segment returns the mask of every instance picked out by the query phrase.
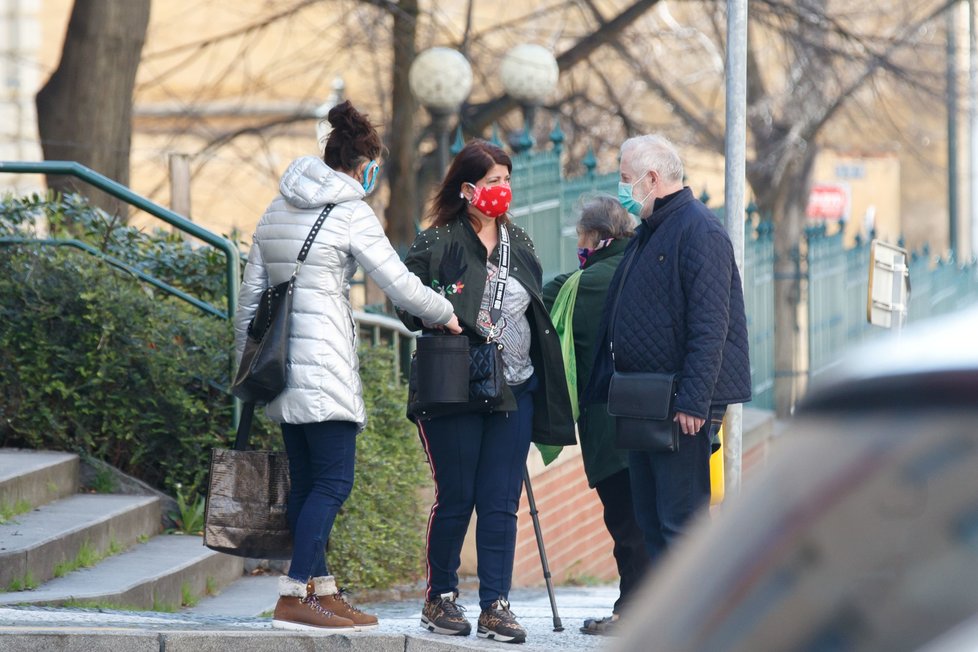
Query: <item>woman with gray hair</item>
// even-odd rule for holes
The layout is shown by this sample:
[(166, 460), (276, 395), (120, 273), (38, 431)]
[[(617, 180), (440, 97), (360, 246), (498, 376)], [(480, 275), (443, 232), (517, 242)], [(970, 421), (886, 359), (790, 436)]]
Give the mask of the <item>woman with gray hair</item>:
[[(608, 289), (636, 223), (616, 197), (597, 195), (583, 200), (577, 225), (579, 270), (558, 276), (544, 287), (544, 300), (549, 309), (562, 343), (570, 392), (575, 410), (586, 476), (590, 487), (596, 490), (603, 506), (605, 524), (614, 542), (613, 552), (620, 578), (620, 595), (610, 617), (586, 619), (581, 631), (587, 634), (609, 634), (620, 611), (640, 582), (649, 563), (643, 536), (634, 516), (626, 451), (619, 450), (614, 446), (615, 419), (607, 413), (607, 404), (589, 405), (577, 412), (579, 392), (587, 385), (592, 370), (598, 330)], [(546, 461), (556, 455), (552, 449), (542, 449)]]

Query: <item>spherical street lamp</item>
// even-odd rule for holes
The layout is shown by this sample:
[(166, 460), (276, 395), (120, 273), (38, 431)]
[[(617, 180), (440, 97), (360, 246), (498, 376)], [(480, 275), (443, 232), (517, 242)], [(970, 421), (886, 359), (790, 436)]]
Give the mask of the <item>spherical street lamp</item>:
[(539, 105), (549, 98), (556, 88), (559, 75), (558, 63), (551, 51), (542, 46), (534, 44), (522, 44), (515, 47), (506, 54), (501, 63), (500, 75), (504, 88), (508, 94), (521, 103)]
[(464, 102), (471, 90), (473, 76), (470, 64), (461, 52), (445, 47), (434, 47), (420, 53), (413, 61), (409, 71), (409, 84), (412, 92), (421, 104), (430, 109), (454, 112)]
[(507, 93), (521, 104), (524, 114), (524, 129), (520, 138), (515, 144), (515, 149), (522, 151), (530, 148), (533, 142), (531, 134), (536, 108), (550, 97), (556, 88), (559, 75), (559, 68), (553, 53), (545, 47), (534, 44), (522, 44), (515, 47), (506, 54), (501, 63), (500, 73), (503, 86)]
[(410, 68), (408, 80), (413, 96), (431, 112), (433, 127), (438, 137), (438, 155), (441, 171), (447, 167), (448, 149), (448, 121), (469, 95), (472, 85), (472, 69), (466, 58), (458, 51), (444, 47), (434, 47), (420, 53), (414, 60)]

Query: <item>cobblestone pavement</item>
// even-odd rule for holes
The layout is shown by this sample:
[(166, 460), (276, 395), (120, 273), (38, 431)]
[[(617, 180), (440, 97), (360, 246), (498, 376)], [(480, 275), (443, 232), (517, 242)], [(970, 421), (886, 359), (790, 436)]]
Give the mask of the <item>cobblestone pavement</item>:
[[(0, 649), (4, 648), (2, 636), (6, 633), (69, 630), (103, 630), (115, 633), (134, 632), (198, 631), (217, 632), (273, 632), (270, 619), (196, 615), (184, 613), (169, 613), (56, 608), (25, 606), (0, 608)], [(558, 588), (556, 592), (558, 611), (564, 631), (554, 632), (554, 621), (546, 589), (515, 589), (510, 596), (512, 608), (519, 621), (528, 631), (527, 643), (518, 648), (525, 651), (576, 650), (600, 650), (606, 648), (609, 639), (580, 633), (579, 628), (585, 618), (609, 615), (617, 593), (615, 586)], [(421, 602), (416, 598), (360, 605), (367, 611), (378, 614), (381, 623), (377, 629), (353, 635), (350, 638), (406, 636), (417, 641), (416, 648), (423, 649), (426, 640), (439, 649), (500, 649), (500, 643), (476, 638), (474, 625), (479, 613), (477, 595), (473, 592), (459, 598), (473, 624), (473, 634), (466, 638), (446, 637), (427, 632), (419, 625)]]

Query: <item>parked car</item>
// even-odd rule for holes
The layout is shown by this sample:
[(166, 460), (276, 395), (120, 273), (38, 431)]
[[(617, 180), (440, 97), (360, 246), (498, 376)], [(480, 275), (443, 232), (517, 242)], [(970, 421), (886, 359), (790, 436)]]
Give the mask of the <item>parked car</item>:
[(768, 463), (718, 514), (700, 519), (650, 578), (633, 611), (624, 615), (622, 635), (612, 646), (614, 650), (669, 651), (893, 651), (925, 649), (929, 652), (978, 651), (978, 309), (971, 309), (890, 335), (854, 352), (811, 391), (784, 435), (774, 441)]

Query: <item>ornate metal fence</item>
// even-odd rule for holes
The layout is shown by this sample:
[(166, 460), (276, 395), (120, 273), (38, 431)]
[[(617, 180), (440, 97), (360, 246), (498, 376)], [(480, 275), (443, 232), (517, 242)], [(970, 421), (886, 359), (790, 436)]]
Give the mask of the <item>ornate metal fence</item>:
[[(840, 361), (846, 349), (863, 340), (885, 333), (886, 329), (870, 325), (867, 320), (868, 273), (870, 261), (870, 240), (858, 238), (849, 249), (844, 246), (841, 230), (830, 235), (822, 225), (806, 229), (805, 278), (807, 286), (808, 356), (808, 378), (815, 378)], [(978, 301), (978, 269), (974, 261), (961, 267), (946, 259), (932, 260), (926, 245), (920, 253), (913, 253), (910, 268), (911, 289), (907, 323), (918, 321), (954, 311)]]
[(751, 406), (764, 409), (774, 409), (774, 329), (775, 325), (774, 306), (774, 258), (773, 227), (769, 221), (760, 221), (755, 228), (750, 221), (746, 224), (743, 279), (747, 317), (753, 399)]

